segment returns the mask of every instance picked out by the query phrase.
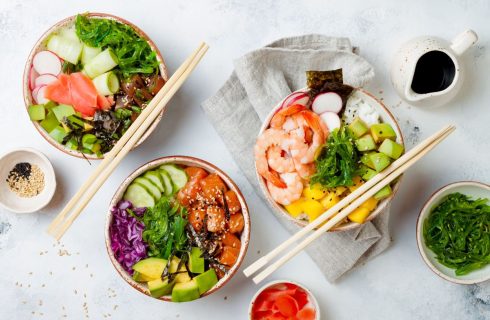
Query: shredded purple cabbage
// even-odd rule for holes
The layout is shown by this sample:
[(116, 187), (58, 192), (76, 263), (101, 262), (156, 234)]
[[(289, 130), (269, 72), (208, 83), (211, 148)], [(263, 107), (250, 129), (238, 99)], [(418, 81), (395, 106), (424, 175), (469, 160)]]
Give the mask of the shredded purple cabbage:
[(128, 213), (126, 209), (131, 209), (137, 217), (141, 217), (145, 212), (147, 208), (134, 208), (130, 201), (121, 200), (111, 210), (113, 217), (112, 223), (110, 227), (110, 237), (112, 250), (116, 259), (127, 272), (131, 275), (133, 274), (132, 266), (140, 260), (147, 257), (147, 245), (142, 239), (142, 233), (144, 229), (144, 224)]

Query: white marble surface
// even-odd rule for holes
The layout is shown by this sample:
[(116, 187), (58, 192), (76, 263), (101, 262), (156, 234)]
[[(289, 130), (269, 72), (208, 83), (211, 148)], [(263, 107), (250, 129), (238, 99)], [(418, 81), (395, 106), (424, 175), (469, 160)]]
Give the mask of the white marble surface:
[[(2, 98), (0, 124), (0, 153), (22, 146), (36, 147), (52, 160), (58, 176), (59, 187), (53, 203), (39, 213), (19, 215), (0, 210), (0, 319), (17, 319), (83, 319), (86, 315), (93, 319), (140, 319), (147, 316), (158, 319), (246, 319), (249, 300), (258, 288), (240, 273), (222, 290), (210, 297), (184, 305), (165, 303), (143, 296), (129, 286), (116, 274), (108, 259), (103, 238), (103, 226), (109, 200), (117, 186), (130, 171), (147, 161), (163, 155), (184, 154), (204, 158), (221, 167), (236, 180), (246, 195), (252, 212), (253, 230), (246, 265), (285, 239), (287, 235), (256, 196), (242, 176), (219, 138), (200, 110), (199, 103), (215, 92), (230, 74), (234, 58), (280, 37), (314, 32), (349, 37), (376, 69), (377, 75), (369, 89), (384, 100), (398, 118), (408, 141), (412, 145), (447, 123), (456, 123), (459, 131), (408, 173), (393, 204), (393, 246), (379, 257), (350, 273), (335, 284), (329, 284), (308, 257), (303, 253), (273, 275), (272, 279), (287, 278), (303, 283), (315, 293), (320, 303), (323, 319), (490, 319), (490, 285), (461, 286), (448, 283), (434, 275), (422, 262), (416, 247), (415, 224), (420, 207), (433, 190), (447, 183), (459, 180), (477, 180), (489, 183), (490, 134), (487, 127), (490, 122), (490, 75), (489, 28), (490, 1), (378, 1), (372, 0), (344, 1), (235, 1), (95, 1), (1, 0), (0, 5), (0, 90)], [(44, 30), (66, 16), (90, 10), (112, 13), (134, 22), (150, 35), (162, 51), (170, 70), (174, 71), (201, 40), (207, 40), (211, 48), (201, 64), (170, 104), (169, 111), (154, 134), (124, 161), (96, 196), (59, 245), (55, 245), (43, 230), (93, 168), (87, 162), (61, 154), (40, 137), (30, 123), (22, 101), (21, 80), (25, 60), (33, 44)], [(402, 42), (414, 36), (428, 34), (450, 38), (466, 28), (473, 28), (481, 36), (478, 43), (464, 58), (469, 76), (461, 93), (452, 104), (437, 110), (420, 110), (400, 102), (389, 82), (388, 67), (393, 53)]]

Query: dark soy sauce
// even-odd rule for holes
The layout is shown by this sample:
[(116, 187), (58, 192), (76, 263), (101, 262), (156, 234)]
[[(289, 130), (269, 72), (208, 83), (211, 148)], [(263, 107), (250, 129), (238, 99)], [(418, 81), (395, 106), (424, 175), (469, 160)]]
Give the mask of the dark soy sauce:
[(415, 71), (411, 86), (412, 90), (416, 93), (423, 94), (445, 90), (446, 88), (450, 86), (454, 79), (455, 75), (455, 65), (451, 58), (445, 53), (441, 51), (430, 51), (421, 56), (416, 65)]

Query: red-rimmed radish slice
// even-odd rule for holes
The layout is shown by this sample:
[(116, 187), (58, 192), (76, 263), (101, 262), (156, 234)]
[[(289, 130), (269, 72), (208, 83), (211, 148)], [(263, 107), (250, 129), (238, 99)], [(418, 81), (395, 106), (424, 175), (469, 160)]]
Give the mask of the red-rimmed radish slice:
[(295, 92), (286, 97), (281, 106), (281, 108), (287, 107), (294, 104), (299, 104), (305, 106), (306, 106), (309, 100), (309, 96), (307, 93), (303, 92)]
[(333, 112), (327, 112), (320, 114), (320, 116), (321, 120), (325, 123), (331, 133), (334, 129), (340, 128), (341, 123), (340, 119), (337, 113)]
[(41, 85), (43, 86), (36, 87), (33, 91), (33, 97), (34, 101), (38, 104), (44, 104), (50, 101), (48, 100), (50, 99), (45, 98), (45, 91), (47, 86), (45, 85)]
[(61, 73), (62, 68), (62, 64), (60, 58), (54, 53), (50, 51), (44, 50), (46, 51), (41, 51), (36, 54), (33, 59), (33, 66), (36, 71), (40, 74), (48, 74), (57, 75)]
[(343, 103), (341, 97), (337, 93), (333, 92), (328, 92), (326, 93), (322, 93), (316, 96), (312, 103), (312, 109), (315, 113), (320, 114), (327, 112), (332, 112), (339, 113), (342, 108)]
[(48, 85), (57, 80), (57, 78), (55, 75), (51, 74), (43, 74), (41, 75), (40, 75), (36, 78), (34, 83), (36, 88), (37, 87), (44, 85)]
[(29, 72), (29, 89), (32, 90), (34, 89), (35, 85), (35, 81), (36, 79), (39, 75), (35, 69), (34, 69), (32, 65)]

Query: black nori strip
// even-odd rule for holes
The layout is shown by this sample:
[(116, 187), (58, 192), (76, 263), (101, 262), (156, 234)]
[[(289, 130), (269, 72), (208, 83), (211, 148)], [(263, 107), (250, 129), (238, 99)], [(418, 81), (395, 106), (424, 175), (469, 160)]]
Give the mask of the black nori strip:
[(319, 71), (306, 71), (307, 84), (308, 88), (316, 90), (320, 90), (326, 82), (332, 82), (343, 83), (343, 76), (342, 69), (335, 69), (337, 70)]

